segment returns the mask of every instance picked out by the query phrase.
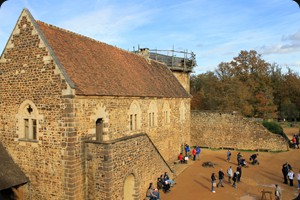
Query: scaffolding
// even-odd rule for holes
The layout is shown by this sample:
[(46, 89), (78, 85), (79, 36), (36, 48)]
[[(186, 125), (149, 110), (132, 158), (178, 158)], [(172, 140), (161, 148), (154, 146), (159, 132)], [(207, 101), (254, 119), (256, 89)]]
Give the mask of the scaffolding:
[(196, 55), (192, 52), (188, 52), (188, 50), (181, 51), (171, 50), (163, 50), (153, 49), (149, 50), (148, 48), (138, 48), (138, 50), (133, 52), (141, 54), (145, 55), (147, 53), (150, 59), (165, 63), (171, 70), (177, 71), (192, 72), (193, 69), (196, 65)]

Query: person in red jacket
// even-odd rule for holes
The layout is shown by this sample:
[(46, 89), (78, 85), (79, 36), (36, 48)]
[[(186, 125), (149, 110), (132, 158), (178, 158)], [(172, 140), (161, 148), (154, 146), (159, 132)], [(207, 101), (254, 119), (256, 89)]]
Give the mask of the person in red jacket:
[(180, 163), (183, 163), (184, 162), (182, 153), (181, 152), (178, 156), (178, 161), (179, 159)]
[(194, 162), (196, 159), (196, 153), (197, 155), (196, 147), (194, 147), (192, 153)]

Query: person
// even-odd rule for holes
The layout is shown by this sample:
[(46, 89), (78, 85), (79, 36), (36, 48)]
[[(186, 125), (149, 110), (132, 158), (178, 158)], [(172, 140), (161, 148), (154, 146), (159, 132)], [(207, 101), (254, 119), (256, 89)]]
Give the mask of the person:
[(201, 150), (200, 146), (197, 146), (196, 149), (196, 158), (199, 159), (200, 159), (200, 156)]
[(243, 167), (249, 167), (249, 166), (245, 159), (241, 158), (240, 160), (240, 164), (238, 165), (241, 165)]
[(289, 179), (290, 186), (293, 186), (294, 172), (291, 170), (289, 170), (288, 175), (287, 175)]
[(250, 157), (250, 161), (252, 161), (251, 164), (254, 165), (259, 164), (258, 159), (257, 161), (258, 154), (259, 153), (255, 154), (252, 154)]
[(219, 177), (219, 184), (218, 182), (217, 187), (222, 186), (220, 187), (224, 187), (223, 183), (224, 177), (224, 173), (222, 169), (223, 168), (221, 168), (218, 173)]
[(146, 195), (146, 198), (149, 200), (155, 200), (156, 197), (154, 193), (154, 187), (152, 181), (149, 185)]
[(173, 182), (172, 178), (171, 180), (167, 172), (165, 172), (164, 175), (164, 181), (165, 181), (169, 184), (171, 185), (169, 186), (172, 186), (176, 184), (174, 180)]
[(237, 163), (239, 166), (240, 163), (240, 159), (241, 161), (242, 156), (240, 152), (238, 152), (237, 157)]
[(185, 155), (184, 160), (184, 161), (187, 165), (189, 159), (188, 155)]
[(294, 133), (293, 139), (292, 137), (292, 141), (294, 149), (298, 148), (297, 145), (296, 135)]
[(283, 164), (282, 168), (282, 172), (284, 180), (284, 184), (288, 184), (288, 180), (287, 176), (290, 169), (292, 169), (292, 167), (287, 163), (289, 162), (287, 162)]
[(178, 156), (178, 161), (179, 159), (180, 163), (184, 163), (183, 156), (181, 152)]
[(188, 144), (185, 144), (185, 150), (186, 156), (189, 156), (190, 148)]
[(298, 184), (298, 188), (296, 189), (300, 189), (300, 169), (299, 171), (296, 176), (296, 177)]
[(155, 197), (156, 196), (155, 200), (160, 200), (160, 196), (159, 191), (157, 188), (155, 188), (153, 194), (154, 192)]
[(158, 178), (158, 180), (157, 185), (158, 189), (162, 189), (164, 193), (166, 193), (170, 191), (170, 184), (168, 184), (168, 183), (164, 181), (163, 176), (162, 174), (161, 177)]
[(281, 196), (281, 191), (280, 187), (276, 184), (275, 185), (275, 200), (281, 200), (281, 198), (282, 194)]
[(235, 188), (237, 188), (237, 185), (236, 185), (238, 177), (239, 172), (237, 170), (233, 175), (232, 181), (233, 179), (233, 185), (231, 185)]
[(215, 173), (212, 173), (211, 178), (212, 187), (211, 190), (213, 193), (216, 193), (216, 190), (215, 192), (214, 188), (216, 184), (216, 180)]
[(232, 166), (230, 166), (227, 170), (228, 179), (228, 183), (231, 184), (231, 180), (233, 176)]
[(237, 180), (237, 182), (240, 182), (241, 180), (242, 173), (242, 169), (241, 165), (238, 165), (237, 169), (236, 169), (238, 173)]
[(196, 147), (194, 147), (192, 151), (193, 159), (194, 162), (196, 159), (196, 153), (197, 155)]
[(229, 149), (227, 152), (227, 162), (230, 162), (231, 156), (231, 151)]
[(300, 147), (299, 146), (299, 134), (295, 134), (296, 142), (296, 144), (299, 150)]

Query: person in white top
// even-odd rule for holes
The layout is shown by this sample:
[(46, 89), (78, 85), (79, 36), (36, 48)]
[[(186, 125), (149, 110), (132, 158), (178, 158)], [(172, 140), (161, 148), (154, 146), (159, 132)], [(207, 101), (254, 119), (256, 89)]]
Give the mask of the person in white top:
[(288, 175), (287, 175), (289, 180), (290, 186), (293, 186), (294, 172), (291, 170), (289, 170)]
[(275, 200), (281, 200), (282, 193), (280, 188), (276, 183), (275, 185)]
[(231, 180), (233, 176), (232, 166), (230, 166), (227, 170), (228, 179), (228, 183), (231, 184)]

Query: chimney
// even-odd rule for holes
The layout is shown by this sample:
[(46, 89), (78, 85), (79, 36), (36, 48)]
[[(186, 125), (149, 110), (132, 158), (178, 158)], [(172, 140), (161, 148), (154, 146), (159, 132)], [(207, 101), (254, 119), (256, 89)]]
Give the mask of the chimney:
[(149, 62), (150, 58), (150, 53), (149, 48), (140, 48), (138, 54), (141, 55)]

